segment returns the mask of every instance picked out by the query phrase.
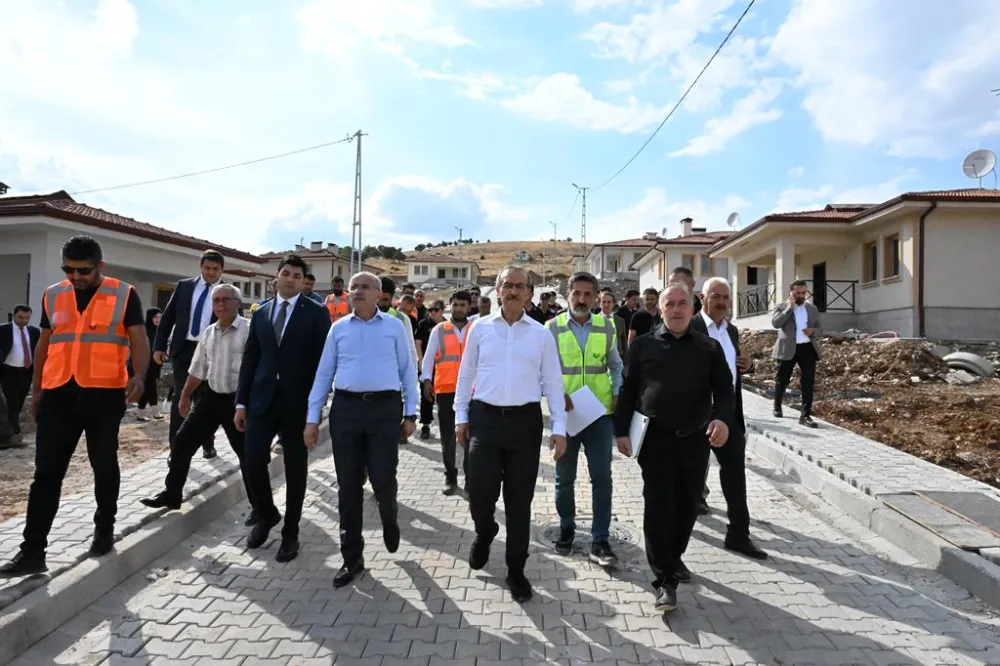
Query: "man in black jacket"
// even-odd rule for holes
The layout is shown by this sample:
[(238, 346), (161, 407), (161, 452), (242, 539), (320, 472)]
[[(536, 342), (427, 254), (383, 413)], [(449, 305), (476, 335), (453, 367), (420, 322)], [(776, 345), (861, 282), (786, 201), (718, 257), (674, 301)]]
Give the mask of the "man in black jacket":
[(304, 439), (309, 396), (331, 323), (327, 309), (301, 293), (307, 268), (303, 258), (290, 254), (281, 261), (276, 280), (276, 294), (254, 312), (240, 370), (234, 421), (238, 430), (246, 432), (244, 464), (257, 520), (247, 540), (248, 549), (256, 549), (266, 543), (270, 530), (282, 519), (274, 503), (268, 466), (273, 438), (280, 434), (283, 450), (286, 484), (286, 509), (277, 561), (286, 562), (297, 558), (299, 550), (299, 525), (307, 481), (308, 453)]
[[(767, 559), (767, 554), (755, 545), (750, 536), (750, 518), (747, 500), (745, 464), (746, 427), (743, 413), (741, 375), (754, 372), (753, 363), (749, 357), (741, 354), (738, 329), (725, 320), (730, 308), (731, 289), (729, 284), (724, 278), (712, 277), (702, 286), (704, 309), (692, 319), (692, 329), (705, 334), (720, 343), (730, 370), (734, 378), (735, 396), (735, 425), (725, 446), (713, 450), (720, 467), (720, 482), (727, 505), (729, 522), (725, 543), (727, 549), (755, 559)], [(706, 481), (702, 495), (702, 506), (699, 513), (706, 513), (708, 491), (706, 470)]]
[[(643, 475), (644, 525), (647, 558), (652, 571), (657, 610), (672, 611), (677, 607), (677, 586), (681, 578), (678, 564), (694, 527), (710, 448), (724, 446), (734, 425), (734, 392), (732, 376), (719, 343), (691, 328), (693, 294), (685, 283), (668, 285), (659, 296), (661, 323), (651, 334), (637, 337), (629, 348), (621, 389), (614, 413), (614, 428), (619, 451), (624, 455), (632, 455), (633, 447), (640, 447), (637, 457)], [(643, 440), (631, 442), (631, 423), (636, 412), (650, 419)]]
[[(29, 324), (32, 312), (28, 305), (18, 305), (14, 307), (12, 322), (0, 324), (0, 386), (6, 402), (6, 414), (14, 435), (20, 435), (20, 414), (32, 383), (35, 352), (40, 336), (40, 329)], [(11, 441), (18, 443), (20, 438), (16, 437)]]
[[(209, 295), (213, 286), (221, 282), (225, 259), (217, 250), (205, 250), (200, 261), (200, 276), (179, 280), (162, 314), (154, 341), (153, 352), (153, 362), (162, 365), (169, 357), (173, 373), (173, 391), (169, 427), (169, 439), (171, 446), (184, 419), (178, 408), (179, 400), (188, 377), (188, 372), (201, 332), (216, 320)], [(204, 457), (210, 459), (216, 456), (213, 433), (201, 443)]]

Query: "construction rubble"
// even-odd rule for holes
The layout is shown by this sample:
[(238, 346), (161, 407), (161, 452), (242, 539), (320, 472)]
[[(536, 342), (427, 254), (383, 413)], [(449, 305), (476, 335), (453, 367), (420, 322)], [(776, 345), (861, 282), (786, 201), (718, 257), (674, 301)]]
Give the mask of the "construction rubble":
[[(851, 331), (820, 339), (823, 355), (817, 367), (814, 412), (818, 418), (1000, 488), (1000, 345), (996, 342), (977, 345), (894, 338), (890, 333), (873, 336), (857, 331)], [(744, 386), (772, 398), (776, 363), (770, 358), (776, 335), (772, 330), (741, 331), (741, 348), (755, 360), (756, 372), (744, 378)], [(794, 405), (798, 398), (798, 374), (797, 370), (785, 398)]]

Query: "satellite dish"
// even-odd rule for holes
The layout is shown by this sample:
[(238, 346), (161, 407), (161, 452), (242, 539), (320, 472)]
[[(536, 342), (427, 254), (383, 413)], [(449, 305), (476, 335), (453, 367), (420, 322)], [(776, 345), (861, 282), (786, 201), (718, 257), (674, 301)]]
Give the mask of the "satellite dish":
[(731, 228), (738, 228), (740, 221), (740, 217), (738, 212), (733, 212), (727, 217), (726, 224)]
[(996, 154), (989, 150), (981, 149), (972, 152), (965, 158), (962, 168), (965, 175), (970, 178), (979, 180), (981, 185), (981, 179), (995, 170), (997, 162)]
[(661, 238), (667, 238), (668, 230), (667, 226), (666, 228), (665, 226), (661, 231)]

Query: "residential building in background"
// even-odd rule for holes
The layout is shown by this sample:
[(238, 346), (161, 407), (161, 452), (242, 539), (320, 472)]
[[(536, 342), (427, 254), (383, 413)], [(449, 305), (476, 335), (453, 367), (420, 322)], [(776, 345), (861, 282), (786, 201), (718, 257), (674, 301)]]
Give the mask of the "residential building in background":
[(481, 269), (475, 260), (466, 260), (455, 256), (411, 253), (406, 260), (407, 270), (407, 280), (419, 286), (426, 283), (458, 286), (470, 283), (477, 283)]
[(661, 238), (630, 264), (629, 269), (637, 274), (640, 291), (651, 287), (661, 291), (666, 285), (670, 274), (676, 267), (685, 267), (692, 271), (696, 282), (696, 288), (700, 289), (705, 280), (712, 276), (729, 277), (728, 260), (724, 258), (712, 259), (708, 253), (712, 246), (731, 235), (732, 231), (716, 231), (708, 232), (706, 228), (694, 227), (692, 218), (686, 218), (680, 221), (681, 235), (670, 238)]
[[(303, 258), (309, 267), (309, 272), (316, 277), (314, 291), (323, 296), (330, 294), (333, 276), (339, 276), (343, 278), (346, 286), (350, 279), (350, 258), (340, 254), (343, 248), (334, 243), (315, 241), (306, 246), (300, 245), (288, 250), (267, 252), (261, 256), (265, 263), (266, 269), (271, 276), (275, 275), (282, 259), (289, 254), (293, 253)], [(378, 274), (382, 272), (373, 266), (363, 262), (362, 270)]]

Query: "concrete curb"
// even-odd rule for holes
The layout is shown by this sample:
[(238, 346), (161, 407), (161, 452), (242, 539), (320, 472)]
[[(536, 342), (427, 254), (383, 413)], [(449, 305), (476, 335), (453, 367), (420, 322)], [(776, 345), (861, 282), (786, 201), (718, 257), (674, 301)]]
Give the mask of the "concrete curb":
[(977, 554), (960, 549), (909, 518), (889, 507), (876, 497), (867, 494), (838, 474), (832, 467), (827, 467), (791, 442), (766, 431), (752, 423), (748, 423), (747, 450), (773, 465), (866, 527), (956, 583), (975, 596), (994, 607), (1000, 609), (1000, 566)]
[[(185, 497), (185, 503), (180, 511), (169, 512), (165, 509), (151, 512), (148, 520), (121, 535), (111, 554), (100, 558), (86, 558), (58, 572), (54, 578), (40, 576), (25, 580), (34, 588), (0, 612), (0, 666), (6, 664), (118, 585), (226, 512), (246, 496), (241, 475), (238, 468), (226, 476), (193, 489)], [(311, 455), (324, 450), (329, 442), (329, 420), (324, 418), (320, 430), (320, 442)], [(284, 473), (283, 456), (273, 456), (269, 469), (272, 479)]]

